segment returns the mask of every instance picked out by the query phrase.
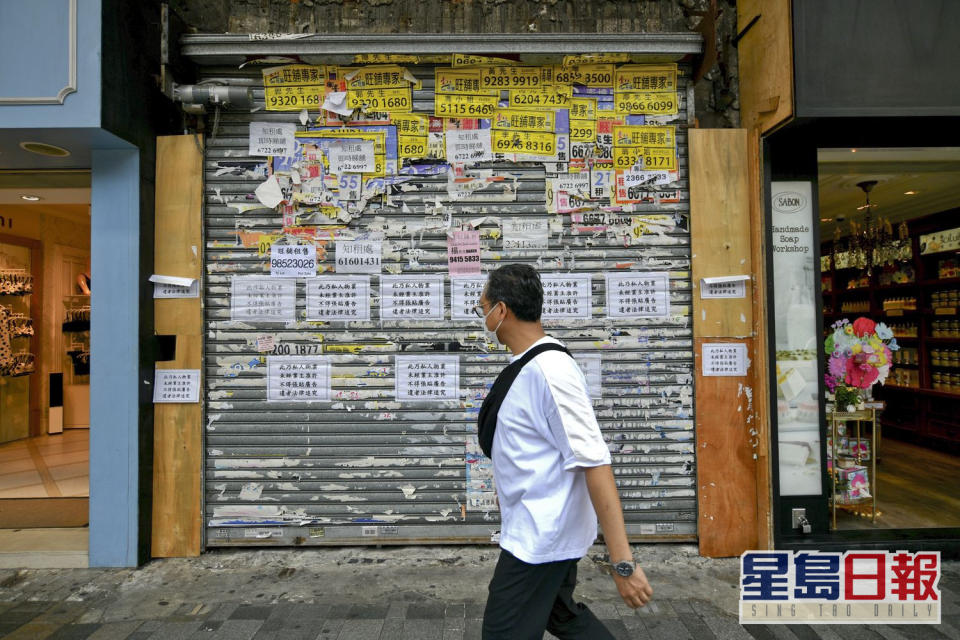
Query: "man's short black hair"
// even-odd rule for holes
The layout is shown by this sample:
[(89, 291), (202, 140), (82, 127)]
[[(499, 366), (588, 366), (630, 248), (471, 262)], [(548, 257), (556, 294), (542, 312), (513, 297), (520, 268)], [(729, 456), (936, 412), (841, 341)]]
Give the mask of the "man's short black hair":
[(542, 312), (543, 298), (543, 289), (539, 274), (532, 266), (521, 264), (506, 264), (489, 273), (485, 289), (486, 299), (492, 305), (502, 301), (514, 314), (521, 321), (534, 322), (540, 320)]

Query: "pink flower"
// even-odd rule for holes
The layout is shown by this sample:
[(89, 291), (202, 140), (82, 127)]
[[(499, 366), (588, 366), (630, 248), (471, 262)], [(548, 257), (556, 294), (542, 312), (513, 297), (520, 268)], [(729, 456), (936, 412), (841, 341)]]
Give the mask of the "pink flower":
[(828, 370), (830, 375), (839, 379), (843, 377), (846, 373), (845, 360), (840, 354), (831, 356), (829, 360), (828, 365)]
[[(879, 376), (879, 371), (873, 366), (866, 363), (866, 354), (856, 354), (855, 356), (847, 360), (845, 383), (856, 388), (866, 389), (873, 385)], [(856, 361), (861, 359), (861, 363)]]
[(853, 328), (854, 333), (859, 337), (863, 337), (874, 333), (876, 326), (875, 322), (865, 317), (861, 317), (854, 321)]

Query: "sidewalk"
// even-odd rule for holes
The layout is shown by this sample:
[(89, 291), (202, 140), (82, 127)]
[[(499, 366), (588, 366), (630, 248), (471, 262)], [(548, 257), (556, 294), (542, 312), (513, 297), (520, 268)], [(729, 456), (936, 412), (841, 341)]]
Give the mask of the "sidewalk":
[[(0, 569), (0, 637), (61, 640), (171, 640), (197, 638), (212, 640), (456, 640), (479, 639), (486, 587), (496, 561), (496, 547), (442, 547), (263, 549), (218, 550), (194, 559), (156, 560), (139, 569)], [(589, 605), (618, 638), (804, 640), (815, 639), (911, 640), (922, 638), (960, 638), (960, 562), (945, 562), (940, 585), (943, 597), (943, 623), (937, 627), (902, 625), (839, 625), (741, 626), (737, 623), (738, 559), (712, 560), (698, 557), (696, 547), (684, 545), (637, 546), (635, 554), (655, 588), (654, 603), (636, 612), (622, 605), (612, 579), (602, 570), (603, 548), (597, 547), (580, 563), (578, 597)]]

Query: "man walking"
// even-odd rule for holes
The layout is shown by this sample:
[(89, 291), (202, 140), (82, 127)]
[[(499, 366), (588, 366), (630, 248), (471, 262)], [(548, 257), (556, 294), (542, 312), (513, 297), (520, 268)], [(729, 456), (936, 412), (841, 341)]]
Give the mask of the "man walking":
[(478, 425), (480, 445), (492, 460), (501, 516), (500, 555), (489, 589), (483, 624), (483, 639), (541, 639), (544, 628), (559, 638), (600, 640), (614, 637), (585, 605), (573, 601), (578, 559), (584, 556), (596, 537), (599, 517), (618, 589), (625, 603), (634, 608), (646, 605), (653, 593), (642, 569), (633, 564), (607, 447), (600, 432), (581, 371), (562, 343), (546, 335), (540, 322), (544, 294), (538, 273), (530, 266), (510, 263), (490, 273), (476, 310), (488, 338), (506, 345), (514, 355), (484, 401)]

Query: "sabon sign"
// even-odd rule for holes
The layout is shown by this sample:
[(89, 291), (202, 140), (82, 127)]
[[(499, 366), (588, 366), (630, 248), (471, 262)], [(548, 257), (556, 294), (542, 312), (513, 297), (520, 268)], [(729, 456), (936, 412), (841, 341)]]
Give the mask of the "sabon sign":
[(774, 194), (773, 199), (773, 207), (779, 213), (795, 213), (805, 208), (806, 204), (806, 198), (803, 194), (793, 191), (785, 191)]

